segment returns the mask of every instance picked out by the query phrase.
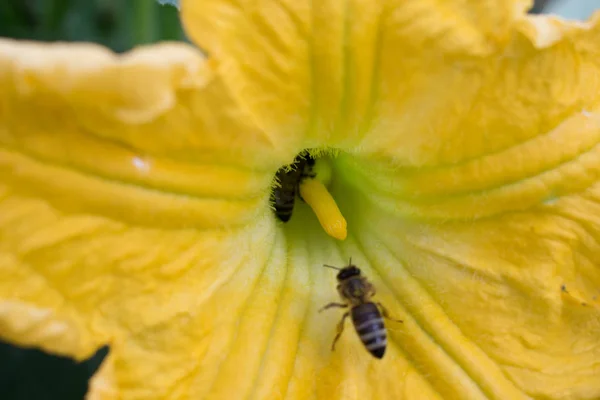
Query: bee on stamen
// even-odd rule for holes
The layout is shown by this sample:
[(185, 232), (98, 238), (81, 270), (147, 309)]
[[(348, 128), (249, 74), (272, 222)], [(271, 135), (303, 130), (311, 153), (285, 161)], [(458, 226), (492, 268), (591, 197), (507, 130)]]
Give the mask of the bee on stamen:
[(351, 315), (354, 327), (364, 346), (375, 358), (382, 359), (385, 353), (387, 342), (387, 334), (383, 318), (400, 323), (404, 321), (391, 318), (386, 308), (379, 302), (375, 303), (370, 300), (376, 293), (375, 287), (361, 274), (361, 270), (352, 264), (351, 257), (349, 263), (346, 267), (340, 268), (329, 265), (323, 266), (338, 270), (337, 279), (338, 283), (337, 290), (344, 303), (329, 303), (318, 311), (321, 312), (332, 307), (343, 308), (350, 307), (350, 311), (345, 312), (337, 327), (337, 333), (333, 341), (331, 350), (335, 350), (335, 345), (343, 332), (345, 319)]
[(296, 197), (300, 183), (307, 178), (314, 178), (316, 175), (313, 170), (315, 163), (315, 159), (306, 153), (300, 153), (294, 160), (290, 168), (283, 167), (278, 170), (276, 174), (276, 179), (280, 184), (272, 189), (271, 196), (271, 203), (273, 204), (275, 214), (279, 220), (285, 222), (289, 221), (292, 215)]

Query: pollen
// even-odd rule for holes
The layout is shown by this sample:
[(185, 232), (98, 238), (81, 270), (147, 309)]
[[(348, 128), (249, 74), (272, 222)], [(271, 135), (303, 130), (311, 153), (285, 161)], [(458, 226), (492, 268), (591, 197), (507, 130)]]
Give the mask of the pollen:
[(309, 205), (316, 215), (321, 225), (327, 234), (339, 240), (345, 240), (347, 235), (347, 223), (340, 211), (335, 201), (327, 189), (322, 182), (316, 179), (305, 179), (300, 183), (299, 188), (300, 194), (303, 200)]

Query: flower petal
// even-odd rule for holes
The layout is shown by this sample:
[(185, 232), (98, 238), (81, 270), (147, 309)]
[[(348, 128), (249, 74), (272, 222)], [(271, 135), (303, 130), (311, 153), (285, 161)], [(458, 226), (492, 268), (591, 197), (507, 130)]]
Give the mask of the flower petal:
[[(394, 395), (399, 398), (411, 393), (419, 393), (420, 398), (441, 399), (418, 369), (393, 347), (386, 356), (386, 365), (373, 364), (373, 359), (359, 343), (349, 324), (336, 352), (330, 350), (338, 317), (316, 312), (323, 304), (335, 298), (335, 276), (317, 264), (323, 261), (340, 262), (336, 241), (328, 237), (306, 206), (297, 210), (304, 221), (312, 217), (308, 226), (295, 219), (286, 236), (280, 230), (275, 237), (255, 238), (261, 232), (273, 232), (270, 222), (256, 228), (246, 244), (254, 247), (246, 250), (233, 261), (210, 260), (211, 271), (221, 271), (223, 278), (210, 287), (203, 287), (198, 280), (207, 267), (192, 265), (172, 292), (176, 300), (164, 295), (152, 302), (153, 310), (162, 313), (167, 306), (181, 303), (184, 296), (189, 310), (149, 325), (144, 329), (113, 340), (109, 357), (92, 383), (92, 398), (112, 399), (116, 392), (125, 398), (212, 398), (216, 399), (249, 398), (263, 399), (343, 398), (350, 396), (378, 398)], [(263, 243), (272, 243), (271, 251), (265, 252)], [(134, 309), (142, 310), (141, 303), (137, 303)], [(312, 233), (305, 237), (306, 228)]]
[(346, 175), (355, 177), (355, 187), (370, 193), (374, 204), (396, 215), (413, 218), (442, 220), (471, 219), (529, 207), (561, 196), (579, 192), (595, 183), (600, 176), (599, 162), (600, 118), (600, 67), (597, 62), (600, 53), (596, 45), (600, 39), (600, 13), (595, 20), (584, 26), (570, 25), (548, 17), (528, 17), (521, 20), (512, 43), (499, 54), (480, 59), (464, 58), (448, 63), (435, 63), (409, 79), (399, 74), (391, 61), (383, 78), (389, 87), (403, 88), (395, 92), (390, 89), (380, 103), (374, 128), (361, 144), (361, 160), (354, 159), (340, 167)]
[[(111, 354), (98, 385), (108, 393), (139, 390), (143, 381), (132, 383), (136, 377), (148, 378), (147, 371), (137, 370), (151, 359), (171, 359), (160, 351), (146, 351), (152, 332), (182, 321), (209, 298), (218, 303), (224, 298), (211, 295), (229, 281), (244, 284), (252, 280), (268, 255), (275, 225), (267, 203), (274, 172), (287, 160), (272, 151), (274, 144), (236, 105), (209, 63), (192, 47), (175, 43), (140, 49), (120, 57), (92, 45), (47, 45), (1, 40), (0, 49), (0, 165), (0, 337), (16, 343), (83, 359), (108, 342)], [(142, 398), (165, 392), (187, 363), (153, 384)], [(163, 332), (189, 357), (189, 333), (178, 334), (177, 327)], [(250, 287), (226, 292), (225, 298), (239, 294), (228, 306), (243, 302)], [(118, 381), (114, 386), (107, 383), (111, 376)], [(214, 314), (218, 304), (206, 309)], [(204, 321), (200, 334), (209, 328)], [(241, 264), (246, 272), (236, 273)]]
[[(599, 310), (591, 304), (600, 279), (592, 261), (579, 272), (581, 257), (596, 252), (597, 229), (588, 237), (586, 221), (597, 196), (562, 198), (560, 206), (543, 207), (535, 212), (474, 223), (458, 223), (443, 225), (403, 224), (372, 207), (365, 207), (364, 219), (353, 219), (357, 234), (342, 243), (327, 237), (306, 205), (300, 205), (285, 231), (275, 231), (272, 216), (248, 229), (220, 234), (193, 230), (157, 230), (127, 226), (99, 218), (58, 215), (42, 203), (18, 198), (27, 211), (1, 225), (14, 234), (10, 243), (4, 234), (1, 243), (21, 250), (22, 262), (33, 266), (46, 285), (35, 293), (22, 291), (22, 280), (3, 280), (2, 295), (10, 288), (31, 304), (42, 303), (51, 289), (59, 292), (91, 331), (111, 344), (111, 352), (92, 384), (91, 398), (112, 399), (117, 395), (127, 398), (229, 398), (233, 396), (261, 398), (346, 398), (350, 396), (373, 398), (520, 398), (541, 393), (552, 399), (572, 394), (577, 398), (594, 398), (599, 392), (594, 373), (598, 355)], [(334, 276), (322, 263), (341, 265), (349, 255), (377, 287), (377, 297), (403, 325), (388, 324), (390, 344), (384, 361), (376, 361), (364, 350), (349, 323), (334, 353), (330, 348), (339, 314), (317, 313), (318, 308), (336, 299)], [(590, 301), (587, 307), (566, 298), (561, 285)], [(559, 214), (572, 209), (571, 223)], [(3, 272), (9, 276), (24, 269), (16, 268)]]
[[(333, 192), (343, 213), (348, 216), (349, 236), (346, 242), (357, 247), (343, 249), (371, 276), (384, 302), (397, 310), (404, 322), (401, 334), (392, 334), (395, 344), (426, 373), (433, 387), (446, 398), (505, 398), (592, 399), (600, 397), (600, 382), (597, 378), (600, 349), (600, 271), (596, 254), (600, 254), (600, 231), (597, 219), (600, 214), (600, 187), (598, 178), (578, 193), (566, 194), (517, 212), (507, 212), (479, 219), (435, 221), (428, 222), (395, 216), (372, 201), (373, 193), (349, 189), (363, 178), (349, 173), (336, 175), (338, 188)], [(387, 285), (393, 295), (385, 299)]]
[(87, 45), (55, 45), (49, 46), (3, 41), (0, 45), (0, 79), (4, 94), (0, 103), (0, 168), (5, 183), (23, 193), (33, 192), (48, 199), (52, 205), (63, 210), (92, 212), (136, 224), (178, 227), (210, 227), (246, 223), (267, 210), (268, 193), (274, 172), (287, 161), (285, 156), (272, 151), (274, 143), (261, 131), (256, 128), (230, 97), (211, 67), (196, 50), (181, 44), (169, 44), (139, 49), (120, 58), (99, 47)]
[(391, 158), (395, 163), (408, 167), (452, 167), (479, 159), (488, 154), (504, 152), (550, 132), (566, 121), (584, 111), (594, 111), (598, 102), (599, 69), (596, 60), (599, 54), (596, 44), (600, 35), (600, 15), (587, 25), (563, 22), (552, 17), (542, 16), (525, 16), (515, 21), (510, 43), (483, 57), (474, 57), (467, 53), (457, 54), (449, 60), (437, 59), (424, 60), (416, 72), (407, 71), (404, 62), (395, 57), (390, 48), (382, 50), (381, 75), (377, 85), (381, 89), (374, 112), (372, 136), (368, 136), (362, 144), (366, 153), (372, 153)]
[[(115, 391), (126, 398), (167, 398), (178, 382), (201, 365), (211, 368), (220, 353), (215, 353), (218, 339), (230, 341), (234, 332), (232, 328), (247, 299), (252, 293), (270, 254), (270, 245), (273, 241), (274, 224), (272, 216), (251, 229), (207, 230), (188, 229), (166, 230), (132, 226), (95, 216), (60, 214), (42, 201), (8, 195), (0, 204), (0, 256), (16, 262), (1, 265), (0, 306), (0, 334), (15, 343), (39, 346), (49, 351), (84, 358), (105, 342), (110, 345), (109, 367), (102, 371), (105, 380), (98, 391)], [(272, 261), (278, 266), (281, 262), (279, 258)]]
[[(457, 54), (476, 56), (491, 54), (502, 48), (511, 38), (516, 22), (531, 2), (526, 0), (465, 2), (460, 0), (437, 1), (421, 0), (393, 0), (381, 1), (359, 0), (328, 0), (316, 2), (289, 0), (246, 0), (234, 2), (219, 0), (182, 0), (182, 18), (191, 37), (216, 60), (227, 84), (241, 104), (245, 105), (261, 127), (268, 131), (279, 130), (289, 137), (291, 147), (304, 140), (348, 149), (368, 131), (373, 121), (373, 106), (385, 97), (386, 93), (416, 94), (414, 89), (422, 87), (433, 58), (453, 57)], [(418, 75), (419, 82), (410, 84)]]

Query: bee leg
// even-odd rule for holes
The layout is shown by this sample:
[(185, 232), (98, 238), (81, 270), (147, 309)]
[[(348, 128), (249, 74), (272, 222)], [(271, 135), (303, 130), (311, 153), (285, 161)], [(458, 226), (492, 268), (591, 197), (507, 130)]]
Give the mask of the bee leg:
[(383, 317), (392, 321), (402, 323), (403, 321), (399, 319), (395, 319), (391, 317), (388, 311), (383, 305), (382, 303), (378, 302), (377, 303), (377, 304), (381, 309)]
[(333, 341), (331, 349), (333, 351), (335, 350), (335, 346), (340, 337), (343, 332), (344, 328), (344, 323), (346, 319), (349, 315), (349, 312), (346, 312), (340, 321), (337, 326), (337, 333)]
[(319, 312), (321, 312), (330, 308), (336, 307), (339, 308), (346, 308), (348, 304), (344, 304), (332, 302), (333, 303), (330, 303), (320, 309)]

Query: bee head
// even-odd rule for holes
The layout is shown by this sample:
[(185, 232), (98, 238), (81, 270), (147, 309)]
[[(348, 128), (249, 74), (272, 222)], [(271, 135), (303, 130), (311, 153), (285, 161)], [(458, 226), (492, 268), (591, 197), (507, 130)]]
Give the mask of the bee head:
[(361, 271), (359, 268), (352, 264), (352, 259), (350, 258), (347, 266), (343, 268), (336, 267), (331, 265), (324, 264), (323, 266), (329, 268), (335, 269), (339, 271), (337, 275), (337, 280), (341, 282), (348, 279), (352, 277), (359, 276), (361, 275)]
[(338, 281), (342, 281), (355, 276), (360, 276), (361, 272), (359, 268), (353, 265), (349, 265), (346, 267), (342, 268), (338, 274), (337, 275), (337, 279)]

